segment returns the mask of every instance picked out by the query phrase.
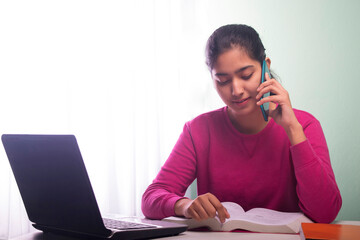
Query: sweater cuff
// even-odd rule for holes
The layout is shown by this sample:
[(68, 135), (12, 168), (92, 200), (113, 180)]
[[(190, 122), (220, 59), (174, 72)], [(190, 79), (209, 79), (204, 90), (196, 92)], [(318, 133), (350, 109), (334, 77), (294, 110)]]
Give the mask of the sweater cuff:
[(292, 146), (290, 148), (291, 153), (295, 170), (306, 166), (312, 163), (315, 158), (316, 160), (316, 155), (309, 141), (307, 140)]
[(170, 198), (167, 201), (166, 206), (164, 210), (164, 215), (167, 216), (175, 216), (175, 204), (178, 200), (186, 198), (187, 197), (174, 196)]

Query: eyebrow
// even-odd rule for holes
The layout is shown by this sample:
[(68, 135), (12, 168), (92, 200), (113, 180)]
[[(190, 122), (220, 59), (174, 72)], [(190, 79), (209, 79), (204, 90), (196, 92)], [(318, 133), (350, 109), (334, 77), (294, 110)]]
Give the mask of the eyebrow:
[[(250, 65), (243, 67), (235, 71), (235, 75), (236, 74), (245, 70), (249, 68), (253, 68), (255, 66), (253, 65)], [(215, 76), (226, 76), (230, 74), (224, 73), (219, 72), (221, 73), (216, 73)]]

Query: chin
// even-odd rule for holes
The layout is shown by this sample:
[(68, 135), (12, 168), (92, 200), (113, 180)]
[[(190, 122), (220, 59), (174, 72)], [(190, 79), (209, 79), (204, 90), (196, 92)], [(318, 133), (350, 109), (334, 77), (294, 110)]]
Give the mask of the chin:
[(260, 107), (256, 108), (258, 106), (243, 108), (233, 107), (228, 105), (229, 110), (235, 115), (240, 116), (246, 116), (254, 114), (256, 114), (260, 111), (261, 111)]

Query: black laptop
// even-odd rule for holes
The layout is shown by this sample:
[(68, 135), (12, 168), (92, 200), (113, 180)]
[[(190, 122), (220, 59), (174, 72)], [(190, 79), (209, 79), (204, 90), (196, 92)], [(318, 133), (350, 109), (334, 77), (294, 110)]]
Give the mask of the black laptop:
[(112, 219), (102, 218), (75, 136), (71, 135), (23, 135), (3, 134), (2, 141), (7, 155), (29, 218), (35, 228), (52, 234), (65, 235), (78, 238), (117, 239), (145, 239), (175, 235), (185, 231), (188, 226), (153, 220), (141, 219), (137, 221), (119, 221), (119, 219)]

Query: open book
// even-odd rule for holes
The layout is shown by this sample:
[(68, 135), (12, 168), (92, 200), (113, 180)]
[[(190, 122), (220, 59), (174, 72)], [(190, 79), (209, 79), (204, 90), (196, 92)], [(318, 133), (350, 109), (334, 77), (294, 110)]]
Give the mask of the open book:
[(214, 231), (231, 231), (237, 229), (247, 230), (255, 232), (280, 233), (299, 233), (302, 222), (313, 222), (302, 213), (298, 212), (293, 213), (283, 212), (262, 208), (255, 208), (245, 212), (241, 206), (232, 202), (222, 202), (223, 206), (227, 209), (231, 217), (222, 224), (218, 218), (219, 217), (211, 218), (206, 220), (198, 221), (194, 219), (190, 219), (179, 217), (171, 217), (163, 219), (163, 221), (169, 221), (188, 225), (189, 229), (204, 227), (206, 227)]

